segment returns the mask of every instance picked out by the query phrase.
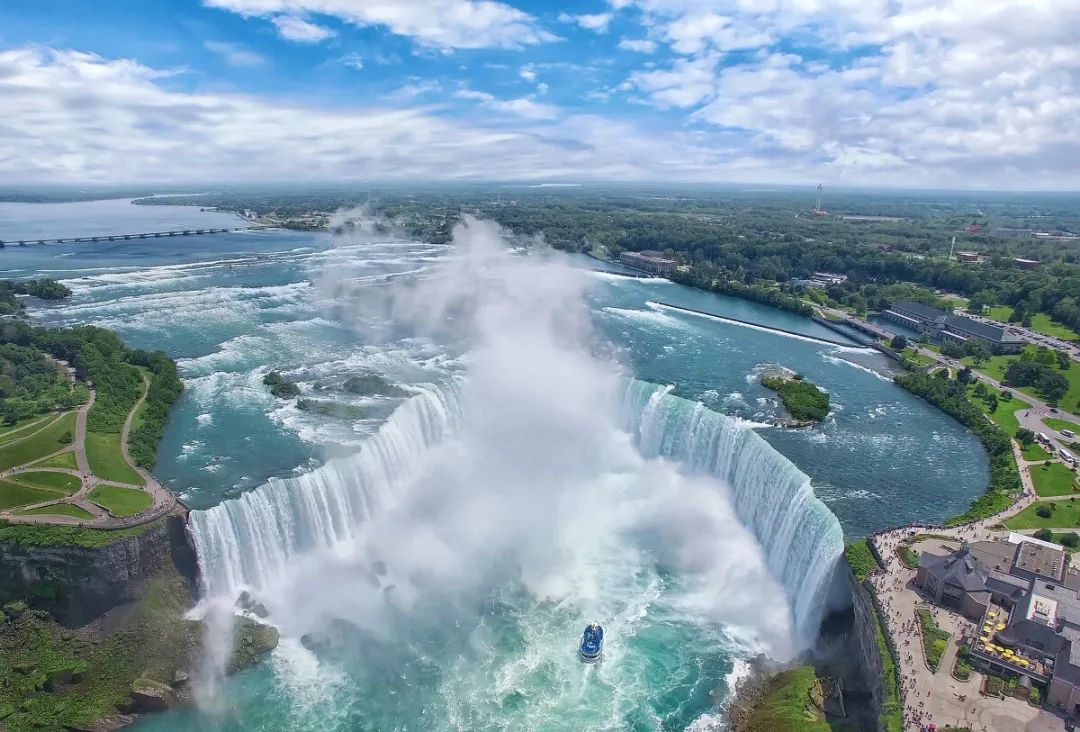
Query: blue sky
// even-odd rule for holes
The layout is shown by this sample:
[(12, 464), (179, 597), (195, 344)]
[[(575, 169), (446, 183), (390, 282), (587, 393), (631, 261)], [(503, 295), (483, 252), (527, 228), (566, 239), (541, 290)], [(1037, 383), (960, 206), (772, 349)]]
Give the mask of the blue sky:
[(0, 182), (455, 179), (746, 181), (1060, 189), (1080, 187), (1080, 55), (1073, 40), (1080, 32), (1080, 16), (1070, 0), (1031, 0), (1019, 25), (1013, 0), (593, 0), (563, 3), (516, 0), (160, 0), (150, 4), (118, 0), (8, 0), (0, 5), (0, 95), (17, 110), (0, 129)]

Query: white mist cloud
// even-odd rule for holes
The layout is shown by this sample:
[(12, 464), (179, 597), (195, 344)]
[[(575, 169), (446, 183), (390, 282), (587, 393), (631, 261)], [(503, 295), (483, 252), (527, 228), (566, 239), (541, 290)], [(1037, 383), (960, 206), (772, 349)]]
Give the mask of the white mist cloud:
[[(629, 578), (663, 568), (681, 578), (671, 602), (696, 622), (721, 625), (783, 657), (792, 643), (786, 598), (768, 571), (755, 539), (736, 517), (725, 487), (711, 478), (686, 476), (666, 460), (644, 460), (619, 425), (619, 402), (624, 385), (620, 366), (598, 353), (584, 297), (593, 278), (540, 247), (527, 252), (510, 250), (501, 230), (489, 223), (468, 219), (454, 229), (454, 248), (433, 274), (383, 290), (364, 289), (353, 306), (365, 312), (383, 312), (396, 329), (464, 347), (466, 372), (458, 398), (462, 408), (459, 426), (449, 438), (409, 464), (415, 473), (331, 551), (312, 553), (289, 566), (278, 584), (257, 589), (288, 636), (320, 631), (334, 617), (379, 634), (411, 613), (422, 614), (440, 606), (443, 622), (489, 582), (521, 581), (535, 603), (554, 602), (577, 608), (583, 619), (597, 617), (623, 632), (631, 632), (614, 609), (625, 601)], [(388, 428), (403, 445), (416, 439), (395, 425)], [(349, 279), (346, 271), (327, 273), (336, 283)], [(348, 471), (347, 460), (332, 469)]]

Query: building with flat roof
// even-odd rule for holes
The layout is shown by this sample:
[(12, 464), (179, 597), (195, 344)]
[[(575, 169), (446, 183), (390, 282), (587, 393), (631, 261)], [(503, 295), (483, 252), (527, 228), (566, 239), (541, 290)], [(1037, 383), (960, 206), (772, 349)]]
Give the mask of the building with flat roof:
[(1009, 541), (987, 541), (961, 545), (960, 549), (946, 556), (921, 553), (915, 583), (936, 604), (956, 610), (977, 623), (976, 635), (964, 639), (974, 666), (991, 673), (1020, 676), (1029, 684), (1039, 684), (1044, 690), (1046, 702), (1070, 714), (1080, 714), (1080, 571), (1070, 565), (1070, 556), (1056, 546), (1019, 534), (1011, 534)]
[(1015, 262), (1021, 270), (1032, 270), (1036, 269), (1040, 266), (1040, 262), (1037, 260), (1022, 258), (1015, 258)]
[(1023, 339), (1006, 328), (987, 323), (963, 316), (955, 315), (934, 307), (913, 301), (902, 301), (892, 305), (882, 313), (882, 317), (893, 322), (929, 335), (939, 342), (949, 341), (962, 345), (972, 339), (984, 341), (994, 353), (1017, 353), (1023, 350), (1024, 344)]
[(649, 250), (638, 252), (623, 252), (620, 256), (620, 263), (626, 266), (654, 274), (669, 274), (677, 269), (677, 263), (674, 259), (665, 258), (662, 252)]

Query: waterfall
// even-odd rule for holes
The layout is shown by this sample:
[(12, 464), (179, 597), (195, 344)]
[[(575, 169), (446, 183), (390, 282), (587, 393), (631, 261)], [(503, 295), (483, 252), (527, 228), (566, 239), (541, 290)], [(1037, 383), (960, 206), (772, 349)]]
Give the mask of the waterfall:
[(843, 550), (843, 532), (835, 515), (814, 495), (809, 477), (753, 431), (699, 403), (670, 394), (672, 387), (632, 380), (625, 393), (623, 413), (625, 427), (635, 435), (640, 451), (647, 457), (662, 457), (677, 461), (688, 469), (713, 475), (729, 486), (739, 519), (754, 532), (765, 553), (768, 566), (790, 597), (795, 626), (806, 641), (812, 641), (823, 614), (835, 565)]
[(236, 595), (242, 587), (266, 588), (281, 576), (291, 559), (306, 552), (330, 548), (352, 537), (360, 525), (394, 494), (395, 487), (408, 481), (419, 469), (428, 450), (454, 431), (460, 412), (458, 388), (453, 384), (442, 387), (422, 387), (422, 392), (402, 403), (352, 457), (333, 459), (314, 471), (292, 478), (273, 479), (259, 488), (204, 511), (191, 513), (191, 531), (198, 556), (205, 595)]
[[(462, 415), (458, 386), (429, 387), (402, 404), (354, 456), (329, 461), (326, 465), (298, 477), (271, 480), (259, 488), (207, 510), (191, 513), (191, 528), (207, 596), (235, 596), (243, 588), (268, 588), (281, 578), (292, 561), (303, 554), (332, 548), (351, 538), (367, 518), (393, 498), (396, 489), (418, 473), (432, 447), (456, 432)], [(808, 477), (755, 433), (735, 420), (670, 393), (671, 388), (633, 380), (627, 387), (622, 405), (625, 428), (634, 435), (645, 457), (663, 457), (682, 463), (687, 469), (715, 476), (730, 487), (737, 514), (756, 536), (764, 550), (769, 567), (791, 598), (795, 625), (806, 642), (812, 639), (822, 614), (832, 570), (843, 548), (842, 533), (836, 518), (814, 494)]]

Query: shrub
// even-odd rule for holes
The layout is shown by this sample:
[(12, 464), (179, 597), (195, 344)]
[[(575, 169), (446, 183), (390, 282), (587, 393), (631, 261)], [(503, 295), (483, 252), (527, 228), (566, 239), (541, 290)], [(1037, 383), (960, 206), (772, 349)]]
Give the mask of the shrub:
[(1070, 532), (1061, 537), (1061, 544), (1070, 548), (1075, 548), (1080, 545), (1080, 535), (1075, 532)]
[(1049, 542), (1053, 540), (1053, 536), (1052, 532), (1048, 529), (1040, 529), (1033, 534), (1034, 538), (1044, 541)]
[(1052, 516), (1052, 510), (1047, 506), (1038, 506), (1035, 510), (1036, 515), (1041, 518), (1047, 519)]

